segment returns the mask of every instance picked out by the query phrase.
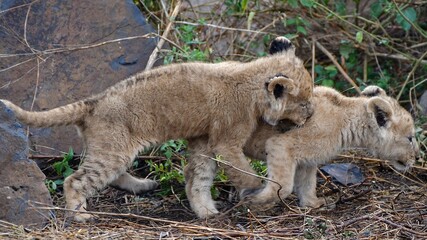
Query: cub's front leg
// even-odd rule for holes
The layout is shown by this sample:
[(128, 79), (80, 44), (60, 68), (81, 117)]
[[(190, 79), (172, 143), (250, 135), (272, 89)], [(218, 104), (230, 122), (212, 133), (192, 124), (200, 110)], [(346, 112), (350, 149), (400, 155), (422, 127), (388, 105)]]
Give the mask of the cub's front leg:
[(270, 179), (266, 184), (264, 188), (255, 190), (245, 190), (242, 195), (244, 201), (254, 208), (257, 209), (265, 210), (271, 207), (281, 199), (288, 197), (291, 194), (294, 187), (294, 179), (297, 166), (297, 162), (292, 158), (292, 154), (287, 150), (287, 141), (280, 135), (276, 135), (266, 141), (267, 162), (268, 170), (268, 179)]
[(220, 163), (220, 165), (224, 170), (229, 179), (233, 185), (241, 193), (242, 190), (249, 188), (260, 188), (262, 185), (262, 180), (259, 178), (254, 170), (250, 165), (243, 152), (244, 145), (250, 137), (256, 125), (256, 119), (252, 124), (249, 119), (245, 121), (249, 124), (243, 124), (240, 122), (236, 122), (231, 132), (229, 128), (227, 131), (216, 132), (212, 132), (209, 137), (208, 145), (214, 154), (221, 157), (222, 160), (228, 163)]
[(316, 194), (316, 186), (317, 180), (316, 176), (317, 170), (317, 165), (310, 165), (300, 164), (297, 168), (294, 180), (294, 190), (298, 197), (299, 201), (299, 205), (302, 207), (310, 207), (317, 208), (321, 206), (326, 204), (325, 198), (318, 198)]
[(241, 147), (232, 147), (222, 144), (221, 144), (214, 147), (213, 150), (214, 153), (221, 156), (221, 160), (229, 163), (226, 164), (220, 163), (221, 168), (223, 168), (225, 172), (232, 184), (232, 185), (236, 187), (237, 191), (241, 194), (242, 191), (246, 189), (256, 189), (262, 187), (262, 179), (258, 178), (256, 173), (252, 167), (251, 167), (249, 162), (246, 158)]

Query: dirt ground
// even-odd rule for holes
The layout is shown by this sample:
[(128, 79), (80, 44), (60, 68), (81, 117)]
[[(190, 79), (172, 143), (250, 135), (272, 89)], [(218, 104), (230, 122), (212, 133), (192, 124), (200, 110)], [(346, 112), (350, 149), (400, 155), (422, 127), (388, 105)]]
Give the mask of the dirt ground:
[(318, 177), (318, 195), (327, 198), (328, 206), (320, 209), (302, 209), (297, 206), (297, 198), (292, 195), (269, 212), (254, 212), (235, 201), (233, 189), (221, 183), (219, 187), (221, 194), (217, 200), (221, 203), (222, 214), (213, 219), (199, 220), (191, 210), (187, 200), (183, 194), (184, 188), (183, 184), (177, 184), (170, 195), (160, 197), (156, 192), (141, 196), (136, 196), (111, 188), (107, 188), (89, 200), (89, 209), (97, 219), (93, 222), (85, 224), (73, 222), (65, 218), (64, 199), (60, 192), (54, 196), (55, 216), (43, 230), (32, 230), (0, 222), (1, 238), (10, 239), (123, 239), (229, 239), (233, 238), (248, 239), (427, 239), (427, 169), (417, 168), (403, 175), (395, 171), (387, 165), (374, 159), (354, 157), (345, 155), (334, 162), (351, 162), (361, 167), (365, 179), (362, 183), (351, 186), (343, 186), (319, 172)]

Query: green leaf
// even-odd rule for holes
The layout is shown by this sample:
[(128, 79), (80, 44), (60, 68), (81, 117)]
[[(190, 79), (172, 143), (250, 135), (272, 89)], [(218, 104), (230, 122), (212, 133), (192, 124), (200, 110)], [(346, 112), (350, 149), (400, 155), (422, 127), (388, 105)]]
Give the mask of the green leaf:
[(304, 7), (312, 8), (312, 7), (314, 4), (315, 3), (311, 0), (300, 0), (301, 5), (306, 6)]
[(55, 162), (53, 165), (53, 167), (55, 171), (57, 174), (58, 175), (62, 175), (62, 172), (65, 170), (63, 162), (62, 161), (60, 162)]
[(297, 26), (296, 30), (297, 28), (297, 32), (301, 33), (305, 35), (307, 35), (307, 33), (306, 29), (302, 26)]
[(348, 59), (350, 54), (354, 52), (355, 50), (353, 46), (349, 44), (341, 44), (340, 47), (339, 51), (342, 56), (346, 59)]
[(363, 41), (363, 32), (362, 31), (358, 31), (356, 34), (356, 40), (359, 44), (360, 43)]
[(293, 8), (298, 8), (299, 7), (298, 4), (298, 0), (288, 0), (289, 5)]
[(314, 69), (317, 74), (319, 74), (323, 73), (323, 67), (320, 65), (316, 65)]
[(63, 185), (64, 181), (64, 179), (58, 179), (52, 182), (55, 184), (55, 188), (56, 190), (56, 186), (59, 185)]
[(74, 156), (74, 152), (72, 148), (70, 146), (68, 153), (65, 154), (63, 159), (63, 163), (64, 161), (67, 162), (68, 162), (72, 160)]
[(339, 0), (341, 1), (335, 1), (335, 5), (336, 11), (338, 14), (342, 16), (346, 14), (347, 13), (346, 6), (347, 6), (345, 1)]
[(376, 18), (378, 18), (381, 14), (383, 11), (383, 7), (381, 3), (379, 2), (381, 1), (376, 1), (378, 2), (374, 2), (371, 6), (371, 15), (375, 17)]
[(296, 18), (288, 18), (287, 20), (286, 18), (285, 25), (286, 26), (291, 26), (296, 24), (297, 22)]
[[(403, 10), (402, 11), (403, 15), (406, 16), (407, 19), (413, 23), (417, 20), (417, 14), (414, 8), (412, 7), (410, 7)], [(396, 17), (396, 22), (406, 31), (408, 31), (411, 27), (411, 25), (399, 12)]]
[(337, 70), (336, 66), (332, 65), (328, 65), (330, 66), (325, 67), (325, 70), (330, 71), (337, 71)]
[(65, 169), (65, 170), (62, 175), (63, 175), (64, 179), (65, 178), (71, 175), (74, 171), (71, 167), (67, 166)]
[(333, 87), (334, 85), (334, 81), (330, 79), (324, 79), (321, 84), (322, 86)]
[(241, 0), (241, 12), (245, 12), (246, 8), (247, 8), (248, 0)]

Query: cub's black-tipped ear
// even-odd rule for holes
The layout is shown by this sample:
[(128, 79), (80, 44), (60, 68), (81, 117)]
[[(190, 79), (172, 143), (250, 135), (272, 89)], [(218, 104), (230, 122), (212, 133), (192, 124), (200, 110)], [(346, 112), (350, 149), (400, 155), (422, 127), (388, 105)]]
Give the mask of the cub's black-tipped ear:
[(367, 86), (361, 93), (362, 96), (371, 97), (380, 96), (378, 97), (387, 96), (386, 92), (381, 87), (374, 85), (369, 85), (371, 86)]
[(269, 52), (272, 55), (280, 52), (284, 52), (293, 49), (295, 49), (294, 45), (292, 44), (290, 40), (285, 37), (277, 37), (270, 43)]
[(274, 77), (267, 81), (266, 83), (266, 87), (267, 91), (273, 94), (276, 100), (277, 99), (283, 97), (285, 93), (295, 96), (298, 94), (299, 90), (297, 86), (295, 85), (293, 80), (283, 76), (278, 76), (280, 77)]
[(373, 97), (368, 101), (367, 105), (367, 109), (368, 113), (373, 113), (373, 116), (375, 116), (376, 121), (379, 127), (386, 127), (386, 128), (390, 127), (391, 123), (391, 119), (393, 115), (393, 111), (391, 106), (387, 101), (380, 97)]

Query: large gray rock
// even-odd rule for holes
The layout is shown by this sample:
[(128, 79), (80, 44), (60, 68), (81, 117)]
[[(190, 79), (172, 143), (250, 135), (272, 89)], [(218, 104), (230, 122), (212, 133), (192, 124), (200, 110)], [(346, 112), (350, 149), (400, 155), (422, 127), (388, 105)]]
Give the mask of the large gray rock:
[[(14, 0), (1, 0), (0, 7), (0, 97), (11, 100), (25, 109), (43, 110), (70, 103), (100, 92), (117, 82), (139, 71), (144, 70), (147, 61), (156, 44), (157, 40), (153, 38), (147, 39), (141, 38), (130, 40), (123, 40), (113, 43), (86, 49), (61, 52), (53, 54), (46, 53), (51, 49), (73, 47), (81, 45), (101, 43), (110, 40), (143, 35), (154, 31), (145, 20), (141, 13), (131, 0), (77, 1), (48, 0), (38, 1)], [(67, 152), (70, 146), (77, 152), (81, 152), (81, 142), (73, 127), (60, 127), (44, 129), (31, 129), (30, 141), (32, 149), (44, 154), (59, 154), (58, 150)]]
[(49, 220), (50, 214), (48, 210), (37, 209), (37, 206), (52, 206), (52, 201), (48, 191), (44, 183), (45, 176), (33, 161), (27, 158), (28, 152), (28, 143), (27, 138), (21, 126), (16, 120), (14, 113), (1, 102), (0, 103), (0, 184), (0, 219), (3, 220), (28, 227), (40, 227)]

